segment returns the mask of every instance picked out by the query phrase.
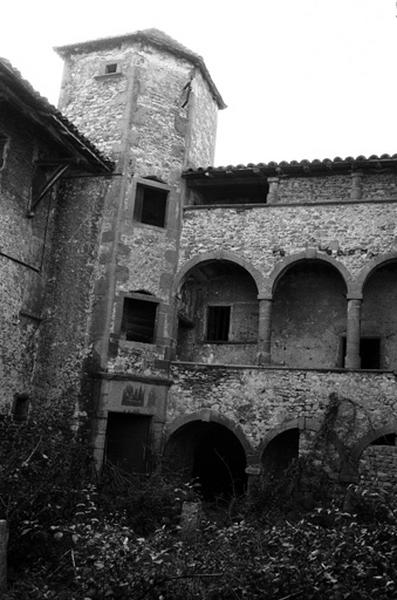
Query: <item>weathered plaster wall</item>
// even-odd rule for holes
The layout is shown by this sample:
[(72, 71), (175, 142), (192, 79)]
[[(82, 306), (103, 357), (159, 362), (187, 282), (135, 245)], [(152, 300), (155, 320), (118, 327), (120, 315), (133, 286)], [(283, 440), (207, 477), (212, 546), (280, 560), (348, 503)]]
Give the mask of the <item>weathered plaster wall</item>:
[(2, 383), (0, 387), (0, 409), (8, 409), (11, 405), (15, 393), (31, 392), (33, 368), (36, 350), (37, 334), (41, 316), (43, 292), (46, 280), (46, 275), (49, 239), (51, 234), (54, 199), (53, 194), (48, 194), (40, 203), (33, 218), (28, 218), (27, 214), (31, 193), (32, 178), (34, 171), (33, 160), (50, 152), (56, 156), (56, 151), (38, 138), (29, 125), (10, 111), (4, 110), (0, 116), (0, 131), (9, 137), (5, 164), (0, 172), (0, 329), (0, 377)]
[[(155, 373), (154, 360), (164, 357), (164, 348), (172, 334), (171, 287), (176, 268), (182, 182), (180, 176), (186, 160), (206, 163), (213, 154), (215, 139), (216, 106), (201, 76), (189, 61), (146, 43), (134, 41), (115, 48), (71, 55), (66, 62), (60, 105), (66, 113), (98, 146), (118, 159), (118, 169), (124, 172), (124, 183), (120, 185), (119, 195), (108, 201), (109, 209), (105, 214), (100, 254), (104, 272), (101, 277), (100, 295), (115, 293), (116, 303), (120, 301), (120, 295), (140, 289), (148, 291), (162, 301), (159, 338), (165, 341), (161, 345), (117, 344), (116, 304), (113, 308), (110, 329), (112, 336), (111, 354), (107, 366), (109, 370), (136, 373)], [(155, 177), (169, 187), (166, 227), (162, 229), (133, 221), (137, 177)], [(120, 74), (103, 76), (106, 63), (116, 63)], [(94, 318), (97, 334), (106, 311), (105, 305)], [(192, 86), (191, 100), (184, 106), (186, 86)]]
[[(121, 151), (120, 143), (123, 136), (123, 128), (125, 124), (125, 110), (127, 99), (128, 82), (131, 66), (131, 54), (130, 49), (121, 47), (111, 51), (101, 51), (90, 54), (72, 54), (65, 63), (63, 81), (60, 94), (59, 108), (88, 138), (107, 154), (116, 155)], [(104, 76), (105, 65), (117, 61), (120, 66), (120, 74)]]
[[(56, 212), (52, 246), (49, 284), (46, 291), (44, 319), (42, 324), (38, 360), (38, 366), (35, 379), (37, 394), (45, 397), (50, 400), (65, 398), (77, 409), (76, 403), (79, 397), (84, 370), (91, 370), (88, 361), (93, 359), (89, 336), (89, 330), (92, 311), (97, 300), (94, 296), (94, 282), (100, 277), (101, 269), (97, 253), (104, 200), (108, 183), (104, 178), (80, 177), (64, 181), (59, 192), (60, 196)], [(85, 403), (80, 409), (88, 410), (90, 397), (86, 394)]]
[[(236, 364), (250, 364), (255, 361), (258, 326), (258, 312), (257, 289), (251, 277), (239, 268), (215, 278), (200, 282), (192, 281), (186, 283), (187, 290), (182, 291), (183, 296), (185, 292), (193, 298), (190, 310), (190, 317), (195, 324), (195, 328), (187, 329), (179, 328), (179, 335), (177, 353), (180, 360)], [(207, 325), (207, 311), (208, 305), (231, 305), (229, 335), (229, 343), (206, 343)]]
[(397, 369), (397, 313), (396, 309), (397, 303), (397, 264), (387, 264), (375, 271), (368, 280), (364, 288), (362, 309), (361, 332), (362, 336), (372, 336), (381, 338), (381, 367), (387, 369)]
[(357, 440), (372, 429), (383, 427), (389, 423), (390, 417), (397, 409), (397, 384), (395, 376), (390, 373), (357, 372), (246, 368), (198, 365), (192, 366), (173, 363), (171, 373), (174, 384), (170, 387), (168, 410), (168, 422), (172, 423), (174, 419), (207, 409), (225, 417), (241, 428), (252, 446), (258, 448), (268, 432), (291, 420), (302, 418), (314, 419), (321, 423), (329, 403), (330, 394), (335, 393), (342, 400), (336, 423), (336, 429), (341, 440), (349, 447), (353, 447)]
[(341, 335), (345, 335), (346, 325), (346, 287), (339, 273), (327, 265), (315, 263), (299, 263), (284, 274), (278, 283), (273, 299), (272, 318), (272, 343), (271, 354), (273, 363), (292, 367), (311, 368), (331, 367), (343, 366), (340, 354)]
[(210, 93), (209, 89), (200, 72), (196, 70), (194, 78), (192, 82), (192, 92), (193, 96), (191, 100), (189, 119), (190, 117), (191, 138), (185, 165), (186, 168), (197, 168), (212, 165), (214, 160), (217, 125), (217, 116), (218, 108)]
[(188, 260), (202, 253), (223, 249), (236, 254), (248, 261), (262, 273), (265, 277), (269, 276), (274, 267), (286, 257), (302, 252), (308, 247), (316, 249), (325, 256), (331, 256), (337, 259), (354, 275), (373, 258), (379, 255), (397, 250), (397, 204), (387, 202), (379, 204), (355, 204), (299, 206), (267, 206), (259, 208), (235, 209), (185, 209), (179, 260), (180, 268)]

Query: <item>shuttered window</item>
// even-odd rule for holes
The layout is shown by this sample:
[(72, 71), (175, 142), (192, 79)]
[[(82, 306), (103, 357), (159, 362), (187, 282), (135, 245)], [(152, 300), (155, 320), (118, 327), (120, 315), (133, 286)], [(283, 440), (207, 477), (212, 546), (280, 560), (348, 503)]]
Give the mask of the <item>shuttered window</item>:
[(155, 331), (155, 326), (158, 302), (129, 298), (124, 298), (121, 332), (125, 335), (125, 340), (134, 341), (145, 343), (154, 343)]

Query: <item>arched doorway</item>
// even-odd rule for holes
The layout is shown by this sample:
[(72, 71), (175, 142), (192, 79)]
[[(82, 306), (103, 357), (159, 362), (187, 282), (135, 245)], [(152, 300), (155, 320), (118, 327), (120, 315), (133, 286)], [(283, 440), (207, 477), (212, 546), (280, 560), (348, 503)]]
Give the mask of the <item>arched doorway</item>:
[(220, 423), (196, 420), (183, 425), (172, 434), (167, 443), (164, 454), (164, 462), (166, 469), (182, 476), (184, 480), (190, 480), (196, 478), (199, 482), (204, 500), (213, 501), (220, 498), (226, 500), (244, 493), (246, 484), (246, 457), (244, 449), (240, 441), (232, 431)]
[(360, 346), (361, 368), (386, 369), (397, 369), (397, 313), (396, 309), (397, 301), (397, 261), (380, 265), (370, 273), (364, 285), (361, 321), (361, 341)]
[(340, 271), (326, 261), (305, 259), (292, 264), (281, 274), (276, 283), (273, 298), (272, 325), (272, 343), (271, 348), (272, 362), (290, 367), (307, 368), (343, 367), (343, 340), (346, 330), (346, 285)]
[(360, 482), (364, 487), (373, 491), (378, 491), (382, 490), (395, 493), (397, 490), (397, 444), (396, 446), (397, 436), (395, 431), (390, 432), (386, 432), (373, 440), (363, 451), (360, 457), (359, 466), (359, 474)]
[(198, 263), (186, 273), (178, 293), (178, 317), (177, 358), (182, 361), (235, 364), (252, 364), (256, 362), (259, 305), (258, 300), (258, 288), (253, 277), (243, 266), (226, 259), (210, 259)]
[(276, 435), (266, 446), (262, 455), (263, 472), (265, 477), (274, 477), (281, 476), (284, 471), (299, 457), (299, 438), (300, 432), (298, 428), (291, 428)]

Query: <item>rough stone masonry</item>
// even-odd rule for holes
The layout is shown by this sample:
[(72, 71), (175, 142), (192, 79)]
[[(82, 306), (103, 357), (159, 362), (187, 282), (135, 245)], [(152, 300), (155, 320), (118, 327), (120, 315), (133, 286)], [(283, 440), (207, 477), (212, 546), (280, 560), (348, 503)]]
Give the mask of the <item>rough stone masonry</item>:
[[(148, 472), (161, 464), (199, 478), (207, 498), (230, 493), (230, 476), (243, 492), (249, 478), (273, 473), (313, 450), (327, 411), (337, 406), (328, 473), (337, 481), (356, 481), (360, 476), (370, 485), (395, 485), (394, 451), (397, 428), (396, 408), (397, 330), (397, 155), (213, 167), (217, 112), (226, 106), (201, 57), (161, 32), (153, 29), (56, 48), (65, 61), (59, 111), (44, 102), (15, 71), (5, 71), (0, 81), (24, 102), (24, 128), (11, 100), (0, 122), (1, 282), (4, 334), (1, 359), (1, 402), (4, 411), (11, 409), (20, 394), (73, 403), (75, 419), (89, 422), (98, 469), (106, 459), (135, 472)], [(28, 212), (32, 195), (41, 199), (33, 216)], [(32, 125), (40, 111), (40, 128)]]

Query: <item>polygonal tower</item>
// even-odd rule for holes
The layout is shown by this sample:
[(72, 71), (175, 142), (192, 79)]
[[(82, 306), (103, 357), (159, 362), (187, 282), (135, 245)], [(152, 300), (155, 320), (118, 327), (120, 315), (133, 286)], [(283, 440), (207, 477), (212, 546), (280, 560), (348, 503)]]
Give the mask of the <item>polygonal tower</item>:
[[(98, 463), (102, 460), (107, 430), (107, 452), (114, 460), (127, 453), (134, 470), (147, 470), (150, 457), (147, 448), (158, 450), (165, 416), (168, 385), (167, 360), (173, 353), (174, 296), (172, 288), (177, 263), (183, 184), (181, 177), (183, 169), (212, 164), (214, 154), (217, 114), (225, 105), (207, 70), (202, 58), (158, 30), (151, 29), (130, 34), (60, 47), (55, 50), (66, 60), (59, 107), (78, 128), (116, 163), (116, 169), (108, 189), (103, 219), (91, 330), (93, 356), (92, 373), (100, 380), (94, 437)], [(131, 438), (138, 441), (130, 447)]]

